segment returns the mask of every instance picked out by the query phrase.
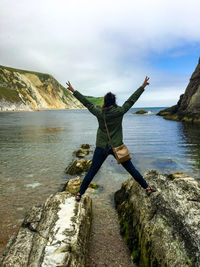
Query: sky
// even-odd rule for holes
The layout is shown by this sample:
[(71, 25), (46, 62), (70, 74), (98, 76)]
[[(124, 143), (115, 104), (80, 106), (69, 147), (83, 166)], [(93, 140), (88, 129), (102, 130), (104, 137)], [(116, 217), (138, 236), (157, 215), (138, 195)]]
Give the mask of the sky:
[(67, 87), (65, 82), (69, 80), (74, 88), (85, 95), (96, 96), (103, 96), (110, 91), (116, 95), (117, 104), (122, 105), (126, 100), (137, 88), (141, 86), (146, 76), (150, 77), (150, 85), (146, 87), (145, 91), (133, 107), (166, 107), (176, 104), (181, 94), (185, 91), (190, 78), (198, 63), (200, 55), (200, 0), (194, 0), (105, 0), (98, 1), (94, 0), (36, 0), (32, 1), (28, 0), (0, 0), (0, 65), (52, 74), (63, 86)]

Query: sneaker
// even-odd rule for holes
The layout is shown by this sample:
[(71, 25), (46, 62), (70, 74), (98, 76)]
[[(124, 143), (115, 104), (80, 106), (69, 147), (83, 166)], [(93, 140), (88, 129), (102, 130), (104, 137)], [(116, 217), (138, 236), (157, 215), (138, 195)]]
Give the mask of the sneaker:
[(78, 193), (76, 193), (75, 198), (76, 201), (80, 201), (81, 199), (81, 195), (78, 191)]
[(149, 186), (146, 188), (146, 193), (148, 196), (152, 194), (151, 193), (158, 191), (157, 190), (155, 187)]

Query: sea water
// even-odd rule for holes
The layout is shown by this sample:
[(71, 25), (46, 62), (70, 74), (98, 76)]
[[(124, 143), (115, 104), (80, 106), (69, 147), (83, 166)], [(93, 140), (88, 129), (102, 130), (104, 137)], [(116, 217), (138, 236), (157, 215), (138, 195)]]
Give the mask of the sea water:
[[(98, 122), (95, 116), (91, 114), (88, 110), (51, 110), (47, 111), (25, 112), (0, 112), (0, 199), (1, 203), (0, 208), (0, 239), (7, 241), (8, 237), (15, 231), (23, 219), (25, 212), (34, 205), (42, 203), (51, 193), (55, 193), (71, 176), (64, 173), (64, 170), (73, 158), (72, 155), (73, 151), (78, 150), (83, 143), (89, 143), (91, 146), (91, 150), (95, 150), (96, 133), (98, 126)], [(186, 173), (197, 179), (200, 177), (200, 125), (166, 120), (155, 114), (163, 108), (142, 108), (149, 112), (143, 115), (132, 114), (139, 109), (131, 109), (124, 115), (123, 122), (123, 134), (124, 142), (128, 147), (131, 152), (132, 161), (136, 168), (143, 174), (151, 169), (155, 169), (163, 173), (172, 173), (177, 171), (181, 171)], [(118, 164), (112, 155), (109, 155), (99, 171), (93, 181), (100, 184), (106, 182), (111, 187), (116, 183), (120, 184), (130, 176), (122, 166)], [(2, 242), (0, 250), (6, 245)], [(108, 182), (106, 179), (106, 174), (110, 177)], [(92, 153), (87, 157), (92, 158)]]

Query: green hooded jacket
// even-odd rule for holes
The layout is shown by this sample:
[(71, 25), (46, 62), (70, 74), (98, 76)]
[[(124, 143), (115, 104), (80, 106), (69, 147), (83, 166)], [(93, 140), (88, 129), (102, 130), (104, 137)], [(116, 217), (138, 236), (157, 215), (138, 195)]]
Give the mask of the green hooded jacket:
[(78, 91), (76, 89), (73, 93), (73, 94), (91, 113), (96, 116), (99, 124), (96, 137), (96, 146), (98, 147), (105, 148), (106, 144), (108, 144), (110, 149), (111, 146), (108, 138), (104, 121), (103, 112), (105, 115), (105, 117), (107, 125), (109, 131), (113, 146), (116, 147), (122, 144), (123, 144), (123, 140), (122, 121), (124, 115), (133, 105), (144, 91), (144, 88), (141, 86), (126, 100), (122, 106), (118, 106), (116, 107), (112, 105), (107, 108), (103, 110), (97, 107), (92, 103), (83, 95)]

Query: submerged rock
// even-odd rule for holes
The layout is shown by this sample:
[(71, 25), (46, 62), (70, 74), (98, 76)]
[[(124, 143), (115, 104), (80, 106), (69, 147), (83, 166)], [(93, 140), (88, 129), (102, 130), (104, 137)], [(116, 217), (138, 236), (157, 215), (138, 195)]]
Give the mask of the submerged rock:
[(37, 206), (30, 209), (25, 218), (17, 234), (11, 238), (0, 260), (0, 266), (5, 267), (11, 266), (15, 267), (34, 266), (56, 266), (83, 267), (86, 263), (87, 246), (91, 224), (91, 218), (92, 204), (91, 199), (88, 195), (83, 196), (81, 202), (76, 202), (74, 196), (68, 192), (59, 192), (50, 196), (43, 205)]
[(178, 165), (173, 159), (169, 158), (161, 158), (159, 159), (153, 160), (151, 164), (152, 164), (153, 168), (158, 169), (164, 171), (170, 170), (171, 168), (171, 170), (174, 169), (174, 170), (178, 168)]
[(67, 174), (74, 175), (79, 174), (83, 172), (87, 172), (89, 169), (91, 165), (92, 161), (93, 160), (81, 159), (80, 160), (76, 160), (71, 162), (67, 168), (66, 167), (65, 171)]
[(190, 81), (186, 89), (184, 94), (181, 95), (179, 100), (177, 104), (169, 108), (160, 111), (157, 115), (164, 116), (165, 119), (180, 121), (195, 122), (200, 122), (200, 70), (200, 58), (197, 66), (190, 79)]
[(168, 177), (169, 178), (173, 180), (174, 179), (182, 178), (186, 178), (190, 177), (186, 174), (182, 172), (175, 172), (177, 173), (169, 174)]
[(160, 174), (155, 171), (151, 171), (144, 175), (147, 182), (157, 188), (157, 192), (152, 193), (150, 196), (147, 196), (145, 191), (133, 178), (129, 179), (123, 183), (121, 189), (115, 193), (115, 203), (119, 216), (121, 233), (126, 239), (128, 246), (132, 253), (132, 260), (142, 266), (164, 266), (168, 267), (179, 266), (183, 267), (190, 266), (196, 267), (200, 266), (200, 184), (194, 179), (182, 173), (178, 173), (170, 175), (164, 175)]
[(73, 154), (77, 157), (82, 158), (88, 155), (89, 154), (89, 150), (84, 149), (80, 149), (78, 150), (73, 152)]
[(82, 144), (81, 147), (83, 149), (89, 149), (90, 147), (90, 145), (86, 143), (87, 144)]
[(149, 112), (145, 110), (139, 110), (133, 113), (136, 114), (145, 114)]

